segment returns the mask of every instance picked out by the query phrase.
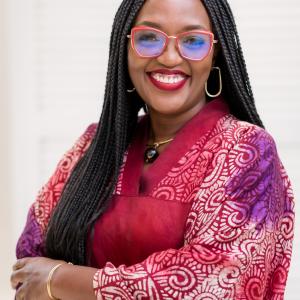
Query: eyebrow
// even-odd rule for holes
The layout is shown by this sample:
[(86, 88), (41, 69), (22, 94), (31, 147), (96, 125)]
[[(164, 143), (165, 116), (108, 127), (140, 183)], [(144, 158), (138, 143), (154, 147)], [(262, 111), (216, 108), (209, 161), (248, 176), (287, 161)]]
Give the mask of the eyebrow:
[[(209, 30), (205, 27), (199, 24), (195, 25), (188, 25), (181, 29), (184, 31), (199, 30), (204, 30), (206, 31)], [(140, 25), (156, 28), (161, 30), (162, 29), (161, 25), (160, 25), (157, 23), (149, 21), (144, 21), (137, 24), (135, 25), (138, 26), (142, 26)]]

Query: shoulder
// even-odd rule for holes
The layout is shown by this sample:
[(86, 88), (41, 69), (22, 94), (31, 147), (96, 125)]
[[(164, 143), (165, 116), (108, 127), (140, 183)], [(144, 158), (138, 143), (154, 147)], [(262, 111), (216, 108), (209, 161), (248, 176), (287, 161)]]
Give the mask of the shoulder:
[(276, 144), (273, 137), (268, 131), (263, 128), (248, 122), (242, 121), (231, 115), (227, 115), (227, 116), (218, 122), (219, 130), (224, 140), (228, 142), (232, 147), (238, 147), (239, 145), (243, 145), (247, 144), (252, 146), (261, 150), (264, 148), (272, 148), (276, 153)]
[(71, 160), (75, 163), (86, 151), (89, 147), (96, 133), (98, 125), (97, 123), (91, 123), (79, 137), (75, 142), (73, 146), (65, 153), (60, 162), (58, 166), (59, 167), (64, 160)]
[(35, 201), (32, 205), (29, 211), (27, 221), (24, 229), (18, 241), (17, 248), (17, 257), (36, 256), (40, 256), (44, 255), (44, 235), (53, 210), (58, 202), (64, 187), (74, 167), (87, 150), (93, 139), (96, 133), (98, 125), (96, 123), (88, 126), (86, 130), (80, 136), (74, 144), (73, 147), (66, 152), (58, 164), (54, 172), (45, 185), (41, 188)]
[(246, 172), (251, 169), (263, 169), (275, 167), (278, 168), (280, 163), (276, 145), (274, 140), (270, 133), (263, 128), (248, 122), (242, 121), (229, 114), (219, 120), (217, 125), (209, 140), (208, 148), (214, 149), (214, 162), (220, 162), (215, 164), (216, 168), (223, 168), (224, 172), (229, 176), (233, 176), (241, 172)]
[(44, 231), (48, 223), (51, 214), (53, 209), (57, 204), (59, 200), (65, 185), (78, 161), (81, 159), (89, 147), (96, 133), (97, 128), (97, 124), (90, 124), (87, 128), (80, 136), (75, 143), (63, 156), (59, 162), (54, 172), (45, 185), (41, 189), (34, 204), (33, 205), (34, 209), (35, 217), (37, 221), (43, 229)]
[(82, 147), (83, 147), (88, 144), (90, 144), (94, 137), (96, 133), (98, 127), (98, 123), (94, 123), (90, 124), (80, 137), (78, 139), (75, 144), (75, 146)]

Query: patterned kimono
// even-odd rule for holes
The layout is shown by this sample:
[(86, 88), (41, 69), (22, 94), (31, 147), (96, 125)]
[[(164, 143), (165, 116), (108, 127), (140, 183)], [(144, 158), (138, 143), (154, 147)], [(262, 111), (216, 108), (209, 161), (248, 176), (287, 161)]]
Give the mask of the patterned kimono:
[[(178, 132), (175, 138), (153, 164), (143, 173), (143, 160), (149, 123), (147, 115), (141, 120), (126, 154), (115, 191), (107, 210), (94, 225), (92, 243), (88, 246), (92, 253), (90, 264), (96, 268), (93, 284), (97, 299), (212, 299), (283, 299), (291, 257), (294, 221), (294, 203), (290, 182), (278, 156), (275, 144), (271, 136), (261, 128), (237, 119), (229, 113), (226, 103), (221, 98), (210, 102)], [(92, 124), (60, 162), (54, 174), (40, 192), (35, 202), (30, 209), (26, 225), (17, 245), (17, 257), (43, 256), (45, 231), (53, 210), (59, 200), (62, 190), (74, 166), (89, 146), (98, 125)]]

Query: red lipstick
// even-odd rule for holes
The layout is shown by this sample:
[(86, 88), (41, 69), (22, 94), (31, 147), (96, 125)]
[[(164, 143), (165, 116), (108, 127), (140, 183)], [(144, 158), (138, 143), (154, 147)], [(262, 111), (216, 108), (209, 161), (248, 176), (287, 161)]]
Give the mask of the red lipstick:
[(185, 84), (189, 78), (189, 76), (185, 73), (179, 70), (160, 69), (147, 73), (147, 76), (148, 74), (150, 80), (154, 86), (161, 90), (170, 91), (175, 91), (181, 89)]

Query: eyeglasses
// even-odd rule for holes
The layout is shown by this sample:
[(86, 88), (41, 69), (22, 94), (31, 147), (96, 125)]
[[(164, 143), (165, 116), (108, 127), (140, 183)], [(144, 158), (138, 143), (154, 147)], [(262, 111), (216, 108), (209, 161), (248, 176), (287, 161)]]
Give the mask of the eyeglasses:
[(131, 43), (132, 47), (139, 56), (145, 58), (152, 58), (160, 56), (165, 50), (168, 44), (170, 39), (176, 39), (176, 44), (181, 56), (187, 59), (195, 61), (200, 61), (206, 58), (210, 53), (214, 44), (218, 42), (218, 41), (214, 39), (214, 34), (211, 32), (198, 30), (181, 33), (176, 36), (169, 36), (162, 31), (151, 27), (145, 26), (138, 26), (131, 29), (131, 35), (126, 36), (131, 39)]

